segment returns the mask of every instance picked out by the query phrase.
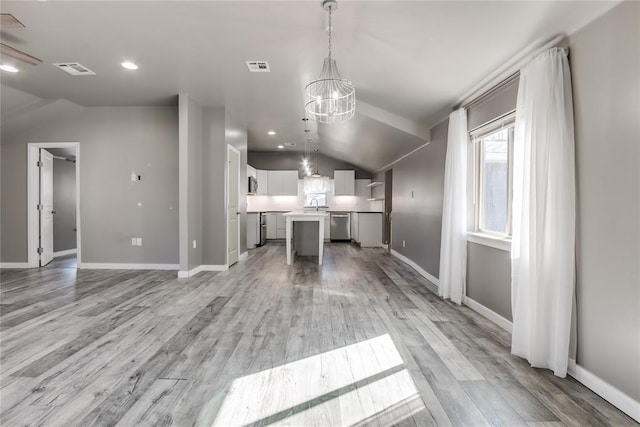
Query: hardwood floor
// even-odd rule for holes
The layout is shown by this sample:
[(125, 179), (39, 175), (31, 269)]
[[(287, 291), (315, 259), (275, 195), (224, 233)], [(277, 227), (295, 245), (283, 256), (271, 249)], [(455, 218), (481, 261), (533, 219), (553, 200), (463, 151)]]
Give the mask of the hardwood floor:
[(72, 262), (60, 260), (42, 269), (1, 271), (0, 423), (4, 426), (30, 425), (85, 426), (145, 426), (310, 425), (607, 426), (636, 425), (632, 420), (571, 378), (558, 379), (548, 371), (531, 369), (526, 362), (509, 354), (510, 335), (472, 311), (439, 299), (429, 288), (433, 286), (408, 266), (380, 249), (362, 249), (346, 244), (327, 244), (322, 267), (314, 257), (298, 258), (287, 268), (284, 245), (270, 244), (249, 252), (249, 257), (226, 272), (204, 272), (191, 279), (177, 279), (173, 271), (74, 270)]

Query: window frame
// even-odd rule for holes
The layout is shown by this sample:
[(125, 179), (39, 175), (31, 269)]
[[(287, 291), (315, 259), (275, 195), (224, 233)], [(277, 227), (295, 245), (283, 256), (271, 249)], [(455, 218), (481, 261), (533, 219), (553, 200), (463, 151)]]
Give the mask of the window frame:
[[(490, 122), (476, 128), (469, 133), (473, 149), (473, 200), (474, 210), (473, 214), (474, 220), (471, 234), (475, 237), (486, 241), (485, 237), (491, 240), (500, 240), (511, 241), (512, 232), (513, 169), (513, 150), (515, 127), (515, 111), (512, 111)], [(506, 231), (502, 233), (491, 230), (484, 229), (482, 226), (483, 222), (483, 215), (482, 204), (484, 193), (484, 157), (483, 142), (484, 138), (506, 128), (508, 129), (507, 157), (507, 218)], [(504, 249), (504, 245), (500, 245), (500, 249)]]

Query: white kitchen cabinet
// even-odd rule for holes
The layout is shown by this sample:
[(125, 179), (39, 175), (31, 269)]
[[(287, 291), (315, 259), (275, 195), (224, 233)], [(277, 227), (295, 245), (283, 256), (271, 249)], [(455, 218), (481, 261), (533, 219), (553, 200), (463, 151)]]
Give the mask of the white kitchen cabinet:
[(355, 195), (355, 170), (334, 170), (334, 194), (337, 196), (344, 195), (348, 195), (352, 196)]
[(352, 219), (355, 215), (356, 219), (352, 224), (355, 228), (352, 228), (352, 238), (363, 247), (380, 247), (382, 244), (382, 213), (376, 212), (361, 212), (356, 214), (352, 213)]
[(382, 243), (382, 214), (377, 212), (362, 212), (358, 213), (351, 213), (351, 235), (354, 242), (359, 243), (361, 247), (379, 247)]
[(256, 247), (260, 242), (260, 228), (259, 219), (260, 215), (257, 213), (247, 213), (247, 225), (246, 223), (247, 231), (247, 248), (252, 249)]
[(266, 216), (267, 233), (266, 238), (269, 239), (276, 239), (277, 237), (277, 213), (267, 213)]
[(359, 214), (356, 212), (352, 212), (350, 216), (350, 220), (351, 236), (352, 240), (357, 243), (360, 243), (359, 234)]
[(330, 218), (328, 215), (324, 220), (324, 240), (328, 241), (329, 239), (330, 241)]
[(277, 213), (276, 216), (276, 238), (280, 239), (284, 239), (286, 236), (286, 219), (283, 214), (284, 213)]
[(281, 171), (268, 171), (268, 194), (272, 196), (298, 196), (298, 170), (283, 170)]
[(262, 170), (256, 170), (256, 174), (258, 183), (257, 195), (265, 195), (263, 196), (269, 195), (268, 176), (268, 172), (270, 171)]

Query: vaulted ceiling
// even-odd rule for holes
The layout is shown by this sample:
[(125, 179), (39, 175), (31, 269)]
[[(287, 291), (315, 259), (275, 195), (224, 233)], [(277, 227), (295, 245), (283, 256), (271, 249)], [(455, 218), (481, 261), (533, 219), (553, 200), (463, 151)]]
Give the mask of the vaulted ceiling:
[[(27, 28), (1, 30), (2, 42), (44, 60), (39, 66), (16, 63), (21, 71), (13, 74), (2, 72), (2, 116), (13, 116), (28, 103), (64, 101), (85, 106), (167, 105), (176, 103), (176, 93), (188, 93), (205, 106), (224, 106), (247, 125), (250, 150), (275, 150), (278, 143), (295, 142), (300, 150), (305, 140), (303, 118), (303, 88), (318, 75), (327, 49), (327, 20), (318, 0), (308, 1), (88, 1), (80, 2), (34, 1), (2, 1), (2, 12), (14, 14)], [(510, 2), (468, 1), (342, 1), (334, 15), (334, 55), (343, 76), (356, 84), (357, 114), (352, 121), (338, 125), (311, 126), (310, 136), (323, 154), (342, 159), (372, 172), (429, 141), (428, 128), (445, 117), (461, 95), (522, 49), (558, 34), (570, 34), (616, 4), (610, 1), (514, 1)], [(73, 77), (51, 65), (58, 62), (79, 62), (97, 75)], [(269, 61), (271, 73), (248, 73), (246, 60)], [(134, 60), (140, 67), (135, 73), (119, 66), (123, 60)], [(268, 129), (278, 132), (273, 136), (267, 135)]]

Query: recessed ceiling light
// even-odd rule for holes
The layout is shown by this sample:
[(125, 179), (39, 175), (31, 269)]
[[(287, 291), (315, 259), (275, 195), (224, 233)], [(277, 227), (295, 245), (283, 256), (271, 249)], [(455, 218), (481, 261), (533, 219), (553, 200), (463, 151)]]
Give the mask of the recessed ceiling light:
[(122, 67), (123, 67), (130, 70), (137, 70), (138, 68), (138, 67), (135, 63), (128, 61), (126, 61), (121, 63)]
[(285, 148), (284, 145), (278, 145), (277, 148), (280, 149), (284, 149)]
[(276, 133), (276, 132), (271, 130), (267, 132), (269, 136), (270, 135), (272, 136), (277, 134)]
[(11, 65), (6, 64), (2, 64), (0, 67), (1, 70), (13, 73), (15, 73), (19, 71), (17, 68)]

